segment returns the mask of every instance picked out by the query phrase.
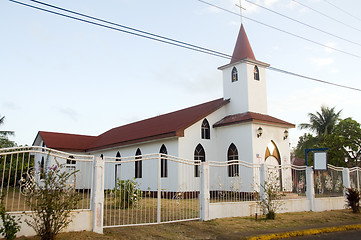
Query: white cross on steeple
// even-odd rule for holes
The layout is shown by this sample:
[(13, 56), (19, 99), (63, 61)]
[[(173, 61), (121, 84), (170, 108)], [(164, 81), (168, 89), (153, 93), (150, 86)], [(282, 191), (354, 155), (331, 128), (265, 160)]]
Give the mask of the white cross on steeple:
[(246, 10), (246, 9), (242, 7), (242, 0), (239, 0), (239, 4), (240, 5), (236, 4), (235, 5), (240, 8), (240, 13), (241, 23), (242, 25), (242, 9), (245, 10)]

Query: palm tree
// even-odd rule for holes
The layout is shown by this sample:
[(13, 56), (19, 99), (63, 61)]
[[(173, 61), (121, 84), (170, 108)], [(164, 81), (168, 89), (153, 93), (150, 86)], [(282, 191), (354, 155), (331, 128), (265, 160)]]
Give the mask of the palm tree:
[(299, 125), (300, 130), (301, 129), (308, 129), (316, 133), (318, 137), (322, 138), (332, 132), (336, 124), (338, 123), (340, 115), (342, 110), (341, 110), (336, 113), (335, 111), (335, 107), (331, 108), (325, 106), (321, 106), (321, 112), (316, 112), (316, 114), (310, 113), (308, 113), (310, 123), (303, 123)]
[[(13, 136), (14, 134), (14, 132), (12, 131), (1, 131), (0, 129), (0, 138), (4, 138), (8, 136)], [(1, 126), (4, 122), (5, 116), (3, 116), (1, 117), (0, 115), (0, 124)]]

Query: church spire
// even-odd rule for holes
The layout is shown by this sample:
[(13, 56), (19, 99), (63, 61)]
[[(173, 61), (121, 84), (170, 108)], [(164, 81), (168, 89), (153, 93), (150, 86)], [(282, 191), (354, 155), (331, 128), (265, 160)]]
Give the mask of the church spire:
[(249, 42), (248, 38), (244, 29), (243, 24), (242, 24), (239, 32), (237, 40), (232, 57), (230, 64), (234, 63), (246, 58), (250, 59), (255, 61), (256, 60), (253, 52)]

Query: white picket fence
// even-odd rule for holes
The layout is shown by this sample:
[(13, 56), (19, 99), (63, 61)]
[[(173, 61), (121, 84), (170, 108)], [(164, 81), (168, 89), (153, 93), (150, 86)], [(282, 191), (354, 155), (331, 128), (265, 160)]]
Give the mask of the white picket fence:
[[(239, 160), (235, 160), (231, 162), (202, 162), (183, 159), (163, 154), (152, 154), (118, 158), (105, 156), (101, 158), (90, 155), (81, 155), (63, 152), (51, 149), (33, 146), (17, 148), (0, 149), (0, 193), (4, 195), (6, 211), (28, 218), (26, 214), (29, 209), (25, 203), (25, 197), (23, 191), (22, 180), (30, 176), (42, 181), (38, 170), (51, 168), (56, 162), (63, 165), (65, 171), (78, 171), (69, 182), (82, 199), (74, 209), (73, 222), (66, 231), (74, 231), (85, 230), (102, 233), (104, 228), (152, 224), (193, 220), (206, 220), (225, 217), (248, 216), (262, 212), (256, 201), (264, 196), (264, 184), (269, 181), (275, 181), (284, 192), (284, 207), (280, 212), (309, 211), (319, 211), (343, 208), (345, 204), (344, 197), (344, 187), (355, 187), (360, 189), (361, 168), (340, 168), (329, 165), (327, 171), (313, 171), (312, 167), (288, 165), (276, 166), (268, 166), (264, 164), (252, 164)], [(35, 234), (24, 222), (19, 235), (31, 235)]]

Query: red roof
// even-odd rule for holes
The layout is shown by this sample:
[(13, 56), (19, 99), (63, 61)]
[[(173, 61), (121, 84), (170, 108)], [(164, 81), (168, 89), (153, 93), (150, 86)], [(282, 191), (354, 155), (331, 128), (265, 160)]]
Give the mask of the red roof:
[(38, 136), (39, 134), (42, 138), (44, 142), (47, 147), (59, 150), (65, 150), (84, 151), (91, 143), (95, 141), (96, 137), (94, 136), (81, 135), (71, 134), (62, 133), (50, 132), (39, 131)]
[(234, 63), (247, 58), (256, 61), (253, 51), (250, 44), (244, 28), (242, 23), (239, 33), (236, 44), (234, 50), (231, 60), (230, 64)]
[(295, 126), (294, 124), (275, 118), (271, 116), (258, 113), (250, 112), (246, 112), (244, 113), (232, 115), (227, 116), (213, 125), (215, 127), (219, 127), (223, 126), (236, 124), (246, 122), (251, 122), (266, 123), (275, 125), (279, 125), (291, 128), (294, 128)]
[(166, 114), (129, 124), (114, 128), (96, 137), (80, 135), (57, 133), (39, 132), (47, 147), (57, 149), (64, 149), (85, 151), (102, 149), (110, 147), (118, 146), (151, 140), (177, 136), (182, 137), (185, 129), (223, 106), (230, 101), (222, 98), (216, 100), (215, 100), (180, 110)]

